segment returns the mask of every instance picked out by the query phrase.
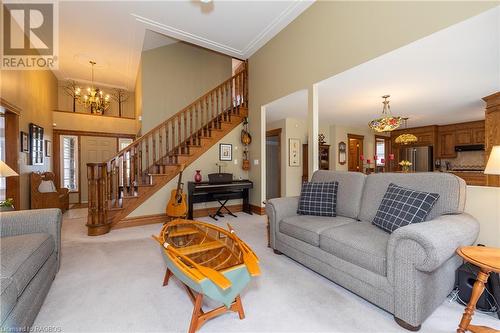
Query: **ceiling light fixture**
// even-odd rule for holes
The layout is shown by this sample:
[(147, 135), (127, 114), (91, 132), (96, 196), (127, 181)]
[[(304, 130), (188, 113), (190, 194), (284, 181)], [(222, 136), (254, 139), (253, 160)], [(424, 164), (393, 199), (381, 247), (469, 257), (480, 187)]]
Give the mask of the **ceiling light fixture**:
[(383, 106), (382, 117), (372, 120), (369, 124), (370, 128), (377, 132), (387, 132), (392, 131), (396, 129), (401, 125), (402, 119), (401, 117), (396, 117), (392, 116), (392, 115), (388, 99), (391, 95), (385, 95), (381, 97), (384, 99)]
[(91, 87), (87, 88), (86, 94), (82, 95), (82, 90), (79, 86), (75, 90), (75, 96), (78, 102), (88, 108), (90, 108), (91, 114), (98, 114), (102, 115), (109, 108), (110, 102), (110, 95), (104, 95), (104, 92), (98, 88), (94, 87), (94, 65), (96, 65), (96, 62), (92, 60), (88, 62), (91, 64)]
[[(406, 145), (413, 144), (417, 142), (418, 142), (418, 138), (415, 135), (407, 133), (404, 133), (396, 137), (395, 142), (397, 144)], [(407, 120), (410, 118), (403, 118), (405, 129), (407, 128)]]

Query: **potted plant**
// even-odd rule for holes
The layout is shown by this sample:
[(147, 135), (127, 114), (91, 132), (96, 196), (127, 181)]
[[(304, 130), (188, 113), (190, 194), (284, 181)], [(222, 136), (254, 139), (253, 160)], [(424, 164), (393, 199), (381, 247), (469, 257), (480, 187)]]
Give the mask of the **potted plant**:
[(13, 199), (11, 198), (9, 198), (5, 200), (0, 200), (0, 211), (10, 211), (14, 210)]
[(398, 164), (402, 167), (402, 171), (405, 172), (409, 172), (410, 168), (412, 165), (413, 164), (409, 161), (407, 160), (403, 160)]

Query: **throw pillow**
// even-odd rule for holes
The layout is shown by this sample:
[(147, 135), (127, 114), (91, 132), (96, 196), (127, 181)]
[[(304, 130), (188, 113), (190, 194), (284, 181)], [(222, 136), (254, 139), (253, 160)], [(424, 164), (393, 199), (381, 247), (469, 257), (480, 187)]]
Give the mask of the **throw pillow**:
[(417, 191), (399, 186), (391, 183), (388, 187), (372, 223), (382, 229), (390, 233), (399, 228), (410, 224), (424, 222), (439, 197), (440, 194)]
[(41, 193), (57, 192), (56, 188), (53, 182), (53, 181), (50, 180), (46, 181), (42, 180), (40, 185), (39, 186), (38, 191)]
[(302, 186), (297, 213), (301, 215), (328, 216), (336, 216), (336, 206), (337, 200), (338, 182), (304, 182)]

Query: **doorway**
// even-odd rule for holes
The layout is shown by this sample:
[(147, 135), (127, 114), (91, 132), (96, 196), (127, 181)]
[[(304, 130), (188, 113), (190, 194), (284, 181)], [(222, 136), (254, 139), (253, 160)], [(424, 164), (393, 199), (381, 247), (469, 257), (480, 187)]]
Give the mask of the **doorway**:
[(388, 160), (390, 152), (389, 150), (391, 145), (390, 142), (390, 137), (383, 136), (379, 135), (375, 135), (375, 145), (374, 149), (377, 159), (375, 162), (376, 167), (378, 172), (384, 172), (388, 171)]
[[(19, 159), (20, 143), (19, 120), (21, 110), (15, 106), (0, 98), (0, 159), (6, 163), (12, 170), (19, 174)], [(8, 198), (12, 198), (14, 203), (14, 208), (17, 210), (21, 209), (21, 195), (20, 176), (12, 176), (7, 178), (0, 178), (0, 200), (4, 200)]]
[(281, 134), (282, 128), (266, 131), (266, 200), (281, 197)]
[(364, 136), (360, 135), (352, 134), (348, 134), (348, 171), (352, 171), (363, 172), (363, 167), (361, 157), (364, 153), (363, 147), (364, 145)]

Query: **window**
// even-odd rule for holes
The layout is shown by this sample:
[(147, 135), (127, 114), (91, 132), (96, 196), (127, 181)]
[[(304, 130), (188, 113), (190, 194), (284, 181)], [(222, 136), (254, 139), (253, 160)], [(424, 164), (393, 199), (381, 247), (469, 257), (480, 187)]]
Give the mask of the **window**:
[(386, 147), (385, 146), (385, 139), (383, 138), (376, 138), (376, 154), (377, 158), (376, 165), (379, 166), (384, 166), (386, 157), (385, 154)]
[(78, 137), (74, 136), (60, 135), (61, 149), (61, 181), (62, 187), (67, 188), (71, 191), (74, 192), (78, 191)]

